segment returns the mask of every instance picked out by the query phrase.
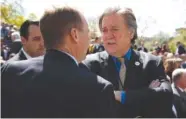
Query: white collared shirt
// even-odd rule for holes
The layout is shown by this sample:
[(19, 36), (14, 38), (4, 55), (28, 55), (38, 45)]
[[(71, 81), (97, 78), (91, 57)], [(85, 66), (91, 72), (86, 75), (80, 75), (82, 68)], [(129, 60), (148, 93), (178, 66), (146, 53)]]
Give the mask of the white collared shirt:
[(24, 49), (22, 47), (21, 51), (22, 50), (27, 59), (31, 59), (32, 57), (26, 53)]
[(63, 51), (60, 51), (66, 54), (72, 58), (78, 66), (78, 64), (79, 64), (77, 60), (76, 61), (75, 57), (68, 53)]

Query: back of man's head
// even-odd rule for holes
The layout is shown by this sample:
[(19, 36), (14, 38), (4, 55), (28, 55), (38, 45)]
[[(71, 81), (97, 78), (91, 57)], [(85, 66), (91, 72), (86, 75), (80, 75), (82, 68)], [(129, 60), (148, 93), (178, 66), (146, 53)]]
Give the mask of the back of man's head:
[(65, 7), (61, 8), (55, 8), (51, 10), (46, 11), (40, 21), (40, 29), (44, 40), (44, 44), (47, 50), (50, 49), (54, 49), (60, 45), (64, 42), (63, 40), (67, 34), (71, 31), (72, 28), (76, 28), (80, 30), (82, 30), (83, 24), (82, 19), (80, 13), (76, 10), (72, 8), (68, 7)]

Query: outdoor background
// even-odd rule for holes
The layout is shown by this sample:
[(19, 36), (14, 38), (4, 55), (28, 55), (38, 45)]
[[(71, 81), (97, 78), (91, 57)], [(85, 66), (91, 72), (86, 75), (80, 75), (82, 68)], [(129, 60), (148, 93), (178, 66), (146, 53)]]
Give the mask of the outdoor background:
[(176, 42), (181, 41), (186, 47), (186, 0), (46, 0), (42, 1), (36, 0), (0, 0), (1, 4), (1, 21), (6, 23), (15, 25), (19, 28), (22, 23), (23, 23), (25, 19), (39, 20), (45, 10), (53, 6), (61, 6), (66, 5), (74, 7), (80, 10), (85, 16), (89, 24), (92, 39), (97, 35), (94, 35), (100, 32), (97, 25), (98, 19), (100, 15), (104, 9), (111, 6), (128, 7), (132, 8), (133, 12), (134, 12), (137, 19), (138, 27), (138, 39), (136, 42), (137, 46), (141, 41), (144, 41), (145, 45), (149, 50), (154, 50), (150, 48), (157, 42), (161, 44), (165, 42), (168, 43), (171, 52), (175, 52), (176, 48)]

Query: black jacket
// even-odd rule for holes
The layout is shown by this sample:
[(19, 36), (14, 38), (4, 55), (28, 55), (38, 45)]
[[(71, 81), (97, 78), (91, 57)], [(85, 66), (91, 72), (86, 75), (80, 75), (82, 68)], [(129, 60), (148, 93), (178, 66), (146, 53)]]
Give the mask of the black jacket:
[(23, 117), (27, 118), (32, 117), (32, 118), (36, 117), (49, 118), (77, 117), (113, 117), (115, 113), (113, 88), (111, 83), (96, 75), (83, 68), (80, 68), (71, 57), (64, 53), (56, 50), (49, 50), (44, 57), (40, 57), (22, 61), (16, 62), (10, 62), (3, 66), (2, 71), (2, 80), (1, 85), (2, 89), (2, 100), (1, 117), (16, 117), (18, 118)]
[[(118, 117), (124, 117), (133, 118), (139, 116), (146, 118), (149, 117), (155, 117), (153, 118), (162, 117), (173, 117), (172, 108), (172, 92), (171, 87), (169, 83), (166, 79), (166, 74), (165, 76), (164, 68), (162, 62), (160, 58), (143, 52), (140, 52), (132, 50), (131, 59), (129, 59), (131, 60), (126, 62), (127, 66), (126, 70), (126, 77), (124, 87), (124, 91), (126, 91), (126, 100), (124, 105), (120, 104), (118, 104)], [(102, 77), (106, 79), (112, 83), (114, 87), (114, 90), (119, 90), (119, 75), (116, 69), (116, 67), (112, 57), (105, 51), (99, 53), (88, 55), (84, 61), (83, 62), (91, 71)], [(149, 88), (150, 83), (158, 78), (161, 83), (162, 84), (158, 87), (154, 88)]]
[(174, 94), (174, 98), (173, 103), (176, 109), (178, 119), (179, 118), (186, 118), (186, 92), (181, 92), (181, 90), (177, 87), (176, 87), (174, 83), (170, 86), (172, 86), (173, 94)]
[(21, 49), (15, 56), (8, 60), (8, 62), (14, 61), (27, 60), (26, 56), (25, 55)]

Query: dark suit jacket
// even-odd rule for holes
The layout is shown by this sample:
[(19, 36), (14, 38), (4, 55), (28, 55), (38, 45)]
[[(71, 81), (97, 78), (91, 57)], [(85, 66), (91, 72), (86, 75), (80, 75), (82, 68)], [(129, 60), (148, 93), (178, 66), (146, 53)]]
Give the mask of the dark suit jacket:
[[(126, 90), (126, 100), (124, 105), (119, 104), (118, 109), (118, 116), (121, 117), (130, 117), (132, 118), (137, 116), (148, 117), (171, 117), (173, 116), (172, 109), (172, 94), (171, 87), (169, 83), (166, 79), (166, 77), (162, 63), (162, 61), (158, 57), (142, 52), (140, 52), (132, 50), (131, 59), (131, 60), (127, 62), (127, 66), (126, 77), (124, 87), (125, 92)], [(116, 69), (115, 63), (114, 62), (111, 56), (105, 51), (99, 53), (88, 55), (84, 61), (83, 62), (91, 71), (102, 77), (106, 79), (112, 83), (114, 87), (114, 91), (119, 89), (118, 80), (119, 82), (119, 75)], [(150, 83), (154, 80), (157, 80), (156, 79), (160, 80), (161, 84), (159, 87), (155, 88), (149, 88)], [(135, 64), (140, 64), (138, 65)]]
[(39, 117), (50, 118), (59, 117), (57, 118), (68, 117), (112, 117), (114, 113), (114, 99), (113, 88), (111, 83), (85, 69), (79, 67), (71, 57), (66, 54), (56, 50), (51, 50), (46, 53), (43, 61), (42, 57), (16, 62), (11, 62), (3, 66), (2, 71), (2, 81), (1, 85), (2, 89), (2, 103), (1, 101), (2, 106), (1, 113), (2, 117)]
[(26, 56), (25, 55), (21, 49), (15, 56), (8, 60), (8, 62), (14, 61), (27, 60)]
[(173, 94), (174, 94), (174, 98), (173, 103), (176, 109), (178, 119), (179, 118), (186, 118), (186, 93), (182, 92), (181, 91), (180, 89), (176, 87), (174, 83), (170, 86), (172, 86)]

